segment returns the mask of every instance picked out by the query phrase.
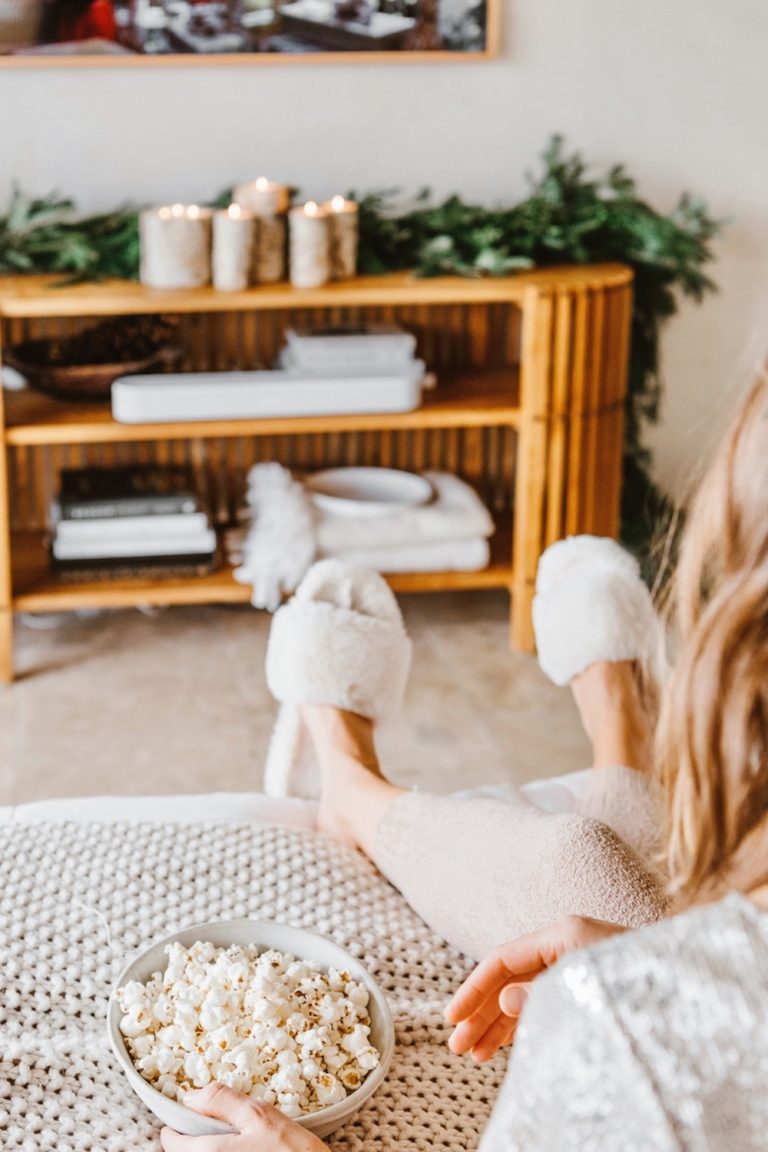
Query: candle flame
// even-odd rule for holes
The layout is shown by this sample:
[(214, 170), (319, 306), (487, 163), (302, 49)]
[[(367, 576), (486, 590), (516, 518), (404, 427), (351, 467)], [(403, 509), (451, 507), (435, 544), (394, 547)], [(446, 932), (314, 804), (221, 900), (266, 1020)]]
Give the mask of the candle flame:
[(197, 219), (200, 215), (200, 208), (196, 205), (192, 205), (187, 208), (187, 215), (189, 219)]
[(168, 206), (164, 206), (159, 209), (159, 215), (161, 219), (167, 219), (171, 218), (172, 213), (170, 208)]
[(269, 187), (269, 182), (267, 178), (263, 177), (258, 177), (255, 182), (255, 186), (258, 191), (266, 191)]
[(344, 197), (340, 195), (335, 195), (331, 200), (331, 207), (334, 212), (340, 212), (344, 210), (346, 206), (346, 202)]
[(318, 205), (315, 201), (311, 200), (305, 204), (305, 211), (307, 215), (312, 216), (317, 215), (318, 209)]
[(242, 213), (242, 209), (240, 205), (236, 203), (231, 203), (228, 208), (228, 215), (232, 218), (236, 219), (241, 217)]
[(171, 208), (170, 212), (173, 217), (180, 217), (184, 215), (184, 206), (180, 203), (175, 203)]

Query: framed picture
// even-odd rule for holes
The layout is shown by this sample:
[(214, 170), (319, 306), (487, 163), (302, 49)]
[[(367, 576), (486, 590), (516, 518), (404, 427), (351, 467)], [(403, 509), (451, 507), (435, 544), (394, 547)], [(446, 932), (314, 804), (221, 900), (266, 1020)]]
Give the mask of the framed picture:
[(218, 63), (337, 61), (364, 54), (367, 59), (445, 59), (488, 58), (497, 54), (499, 0), (0, 0), (0, 66), (72, 64)]

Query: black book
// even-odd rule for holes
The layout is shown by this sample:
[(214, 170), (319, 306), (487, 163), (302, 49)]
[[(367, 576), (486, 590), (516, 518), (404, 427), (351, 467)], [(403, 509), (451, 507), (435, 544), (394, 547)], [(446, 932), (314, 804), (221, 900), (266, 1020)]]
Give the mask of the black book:
[(132, 465), (117, 467), (92, 467), (77, 469), (65, 469), (61, 471), (59, 496), (55, 511), (55, 518), (77, 520), (134, 516), (180, 514), (198, 511), (200, 507), (192, 471), (184, 467), (145, 465)]
[(142, 579), (154, 580), (207, 575), (216, 570), (219, 564), (218, 552), (178, 556), (133, 558), (129, 561), (123, 558), (111, 561), (57, 560), (51, 557), (53, 571), (64, 581), (98, 581)]

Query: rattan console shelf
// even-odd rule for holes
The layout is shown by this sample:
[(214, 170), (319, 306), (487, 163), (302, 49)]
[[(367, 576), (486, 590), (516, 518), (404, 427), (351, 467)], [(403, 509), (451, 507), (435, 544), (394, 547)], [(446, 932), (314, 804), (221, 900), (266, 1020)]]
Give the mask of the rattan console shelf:
[(136, 461), (192, 463), (204, 480), (213, 515), (221, 527), (230, 522), (243, 494), (246, 471), (256, 460), (277, 459), (296, 469), (358, 463), (450, 470), (464, 477), (482, 493), (498, 522), (490, 567), (476, 573), (415, 573), (392, 576), (392, 586), (400, 591), (499, 587), (512, 593), (512, 645), (531, 650), (530, 604), (538, 557), (549, 542), (574, 532), (617, 532), (631, 299), (631, 272), (620, 265), (544, 270), (499, 280), (417, 279), (405, 274), (361, 278), (315, 290), (296, 290), (285, 284), (228, 294), (207, 290), (158, 292), (125, 282), (61, 287), (49, 277), (0, 277), (0, 349), (28, 338), (68, 334), (100, 317), (161, 314), (175, 319), (187, 371), (270, 366), (288, 325), (338, 326), (368, 319), (399, 322), (417, 334), (419, 353), (436, 373), (438, 383), (418, 410), (409, 413), (137, 425), (115, 423), (108, 404), (63, 402), (32, 391), (0, 394), (0, 678), (13, 679), (13, 612), (54, 612), (85, 607), (248, 602), (249, 590), (236, 582), (227, 566), (206, 577), (156, 581), (60, 582), (50, 570), (45, 542), (51, 505), (61, 467)]

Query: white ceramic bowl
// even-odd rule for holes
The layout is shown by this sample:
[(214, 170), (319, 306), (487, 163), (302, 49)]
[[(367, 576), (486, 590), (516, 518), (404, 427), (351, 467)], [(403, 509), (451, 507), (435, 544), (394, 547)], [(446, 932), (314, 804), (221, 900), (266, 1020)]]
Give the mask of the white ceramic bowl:
[(423, 475), (395, 469), (372, 467), (342, 467), (311, 474), (304, 483), (311, 499), (319, 508), (333, 515), (351, 517), (373, 517), (388, 516), (408, 508), (418, 507), (430, 503), (434, 498), (435, 493), (431, 482)]
[(299, 1123), (320, 1137), (326, 1136), (351, 1118), (377, 1089), (385, 1077), (394, 1052), (394, 1026), (385, 997), (371, 977), (354, 957), (326, 938), (299, 928), (277, 923), (240, 919), (231, 921), (203, 923), (191, 926), (161, 939), (130, 962), (118, 977), (109, 1003), (107, 1025), (111, 1046), (134, 1091), (162, 1123), (184, 1134), (196, 1136), (230, 1133), (231, 1129), (224, 1123), (198, 1114), (160, 1093), (143, 1078), (133, 1064), (119, 1028), (122, 1012), (115, 996), (115, 990), (131, 980), (146, 982), (153, 973), (164, 970), (167, 964), (165, 947), (176, 940), (187, 947), (198, 941), (209, 941), (217, 947), (227, 947), (232, 944), (257, 946), (264, 949), (273, 948), (325, 968), (332, 967), (347, 970), (369, 990), (370, 999), (368, 1008), (371, 1024), (371, 1042), (380, 1053), (380, 1063), (346, 1099), (300, 1118)]

